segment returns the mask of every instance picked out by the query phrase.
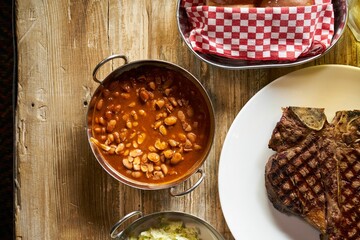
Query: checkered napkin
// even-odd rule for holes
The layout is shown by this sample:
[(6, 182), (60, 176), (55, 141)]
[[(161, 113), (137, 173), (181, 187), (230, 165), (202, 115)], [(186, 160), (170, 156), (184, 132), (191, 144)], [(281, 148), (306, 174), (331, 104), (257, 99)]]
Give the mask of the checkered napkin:
[(334, 17), (333, 6), (329, 0), (315, 0), (314, 5), (309, 6), (289, 7), (255, 8), (239, 8), (204, 6), (204, 0), (182, 0), (181, 6), (185, 8), (190, 27), (188, 31), (185, 35), (194, 50), (206, 54), (213, 54), (228, 58), (246, 60), (263, 60), (294, 61), (300, 57), (316, 55), (324, 52), (331, 42), (334, 32)]

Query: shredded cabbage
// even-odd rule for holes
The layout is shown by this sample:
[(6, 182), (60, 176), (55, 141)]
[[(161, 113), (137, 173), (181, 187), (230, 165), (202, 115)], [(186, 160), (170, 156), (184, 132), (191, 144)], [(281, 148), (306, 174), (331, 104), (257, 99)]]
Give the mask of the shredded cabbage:
[(138, 237), (130, 237), (129, 240), (200, 240), (199, 235), (199, 230), (193, 227), (185, 227), (183, 223), (180, 221), (173, 221), (165, 224), (158, 228), (151, 228), (146, 231), (141, 232)]

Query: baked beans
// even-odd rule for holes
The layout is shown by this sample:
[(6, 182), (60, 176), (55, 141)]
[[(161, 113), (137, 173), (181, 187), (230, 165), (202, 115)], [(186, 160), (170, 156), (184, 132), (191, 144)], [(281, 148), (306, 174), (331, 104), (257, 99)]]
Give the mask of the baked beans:
[(205, 154), (205, 147), (209, 140), (210, 128), (210, 119), (208, 107), (197, 87), (183, 76), (171, 70), (159, 67), (150, 67), (146, 66), (139, 69), (130, 70), (101, 88), (100, 95), (94, 97), (90, 105), (94, 110), (91, 117), (92, 121), (91, 129), (92, 135), (90, 141), (99, 148), (105, 161), (121, 174), (133, 179), (144, 182), (157, 183), (178, 178), (192, 167), (196, 161), (201, 160)]

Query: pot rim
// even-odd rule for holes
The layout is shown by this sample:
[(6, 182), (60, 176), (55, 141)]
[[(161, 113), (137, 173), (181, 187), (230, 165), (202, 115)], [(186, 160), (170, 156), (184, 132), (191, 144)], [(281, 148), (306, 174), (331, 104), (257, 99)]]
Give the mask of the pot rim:
[(300, 58), (295, 61), (291, 62), (272, 61), (261, 61), (263, 60), (251, 61), (224, 58), (214, 55), (201, 53), (194, 50), (191, 45), (186, 39), (181, 20), (184, 16), (184, 10), (181, 6), (182, 0), (177, 0), (176, 12), (177, 26), (179, 34), (187, 47), (193, 55), (197, 58), (213, 66), (221, 68), (233, 70), (254, 69), (264, 68), (283, 67), (292, 67), (307, 63), (323, 56), (331, 50), (336, 44), (344, 32), (345, 31), (348, 19), (348, 5), (347, 0), (332, 1), (334, 8), (334, 34), (329, 47), (322, 53), (313, 56), (309, 56)]
[[(131, 228), (140, 226), (150, 220), (154, 218), (158, 218), (164, 216), (171, 218), (182, 218), (182, 219), (186, 218), (199, 224), (206, 227), (217, 239), (222, 240), (224, 239), (222, 235), (209, 223), (203, 219), (192, 214), (184, 212), (178, 211), (161, 211), (152, 213), (145, 215), (140, 211), (134, 211), (129, 213), (122, 218), (116, 223), (115, 223), (110, 231), (110, 236), (115, 239), (121, 239), (126, 236), (127, 233)], [(139, 218), (133, 221), (123, 230), (117, 233), (116, 232), (119, 227), (126, 221), (136, 215), (140, 215)]]
[[(213, 105), (207, 91), (198, 79), (188, 71), (180, 66), (170, 62), (162, 60), (157, 60), (149, 59), (132, 61), (128, 63), (126, 57), (122, 55), (111, 55), (100, 62), (94, 69), (93, 75), (94, 81), (100, 83), (92, 95), (90, 103), (92, 102), (95, 96), (98, 96), (103, 86), (125, 73), (125, 72), (139, 67), (150, 66), (160, 67), (175, 71), (183, 75), (188, 80), (194, 84), (203, 97), (208, 109), (210, 125), (209, 134), (209, 139), (202, 158), (196, 161), (192, 167), (185, 173), (170, 181), (163, 181), (160, 183), (148, 183), (137, 181), (122, 174), (115, 170), (105, 159), (102, 155), (100, 150), (90, 141), (92, 135), (91, 130), (92, 118), (88, 116), (92, 116), (93, 107), (89, 106), (86, 115), (88, 119), (86, 126), (87, 138), (91, 149), (97, 161), (107, 173), (117, 180), (131, 187), (143, 190), (153, 190), (170, 189), (170, 194), (173, 196), (180, 196), (190, 192), (199, 185), (205, 176), (203, 172), (200, 168), (207, 158), (211, 149), (215, 135), (215, 117)], [(96, 78), (96, 73), (99, 68), (108, 61), (115, 58), (122, 58), (125, 60), (125, 64), (117, 68), (110, 73), (108, 75), (105, 79), (101, 81)], [(184, 192), (178, 194), (174, 192), (174, 187), (186, 181), (197, 172), (201, 174), (201, 176), (197, 182), (189, 189)]]

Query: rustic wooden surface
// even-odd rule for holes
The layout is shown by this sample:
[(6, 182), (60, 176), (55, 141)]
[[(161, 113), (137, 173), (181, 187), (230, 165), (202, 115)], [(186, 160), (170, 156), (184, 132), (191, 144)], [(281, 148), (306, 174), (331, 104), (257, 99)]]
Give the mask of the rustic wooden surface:
[[(176, 1), (164, 0), (63, 0), (51, 1), (29, 0), (18, 0), (16, 14), (18, 57), (18, 96), (16, 114), (16, 157), (15, 170), (16, 194), (15, 198), (16, 216), (15, 222), (17, 239), (109, 239), (109, 229), (118, 219), (133, 210), (142, 210), (145, 214), (166, 210), (177, 210), (194, 214), (204, 219), (214, 226), (226, 239), (233, 239), (224, 219), (219, 200), (217, 184), (217, 173), (221, 148), (228, 130), (234, 118), (247, 101), (263, 87), (278, 77), (295, 70), (313, 65), (332, 63), (360, 66), (360, 43), (356, 43), (348, 27), (336, 46), (323, 57), (307, 64), (289, 68), (276, 68), (253, 70), (226, 70), (208, 65), (195, 58), (187, 48), (178, 33), (175, 16), (176, 8)], [(155, 191), (144, 191), (133, 189), (118, 182), (107, 174), (96, 161), (90, 150), (85, 131), (85, 116), (89, 100), (97, 85), (92, 79), (92, 72), (97, 63), (104, 58), (115, 53), (125, 54), (130, 61), (144, 59), (160, 59), (170, 61), (185, 68), (198, 77), (210, 94), (216, 113), (216, 138), (209, 156), (203, 167), (206, 173), (205, 181), (191, 194), (178, 198), (170, 197), (167, 190)], [(104, 76), (122, 63), (115, 61), (103, 67), (100, 76)]]

